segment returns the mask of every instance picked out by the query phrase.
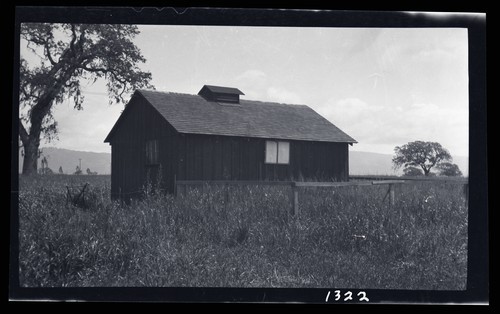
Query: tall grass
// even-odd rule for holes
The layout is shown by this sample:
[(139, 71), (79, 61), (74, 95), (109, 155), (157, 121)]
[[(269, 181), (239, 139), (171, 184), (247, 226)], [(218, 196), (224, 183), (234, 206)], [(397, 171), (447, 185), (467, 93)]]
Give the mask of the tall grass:
[(398, 187), (395, 207), (383, 200), (387, 188), (382, 186), (325, 188), (304, 188), (299, 190), (301, 213), (298, 219), (290, 215), (290, 192), (286, 186), (244, 187), (226, 191), (221, 187), (207, 187), (178, 196), (151, 194), (146, 198), (124, 205), (110, 200), (109, 183), (100, 178), (91, 183), (88, 192), (90, 205), (86, 210), (65, 204), (65, 182), (55, 177), (38, 177), (35, 182), (22, 177), (19, 201), (20, 241), (20, 281), (23, 286), (36, 287), (73, 286), (272, 287), (317, 287), (399, 289), (465, 289), (467, 268), (467, 209), (459, 186), (434, 183), (409, 184)]

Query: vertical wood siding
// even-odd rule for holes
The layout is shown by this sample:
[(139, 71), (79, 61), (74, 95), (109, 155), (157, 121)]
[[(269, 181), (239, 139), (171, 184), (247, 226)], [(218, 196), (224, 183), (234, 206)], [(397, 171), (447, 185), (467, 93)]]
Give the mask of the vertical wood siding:
[(177, 149), (179, 161), (176, 174), (178, 180), (264, 180), (327, 181), (346, 181), (348, 177), (348, 144), (342, 143), (310, 142), (306, 141), (290, 141), (290, 161), (289, 165), (271, 164), (265, 164), (265, 139), (200, 135), (187, 135), (180, 135)]
[[(110, 141), (112, 148), (111, 181), (112, 198), (117, 198), (120, 194), (125, 197), (137, 195), (145, 185), (148, 169), (154, 179), (161, 168), (164, 186), (162, 188), (173, 191), (174, 181), (174, 171), (177, 167), (177, 160), (175, 152), (175, 138), (178, 134), (145, 99), (141, 95), (136, 95), (128, 104), (129, 107), (120, 121), (120, 126), (114, 133)], [(145, 146), (146, 140), (157, 139), (159, 142), (159, 154), (160, 166), (153, 167), (146, 165), (146, 155)]]
[(290, 159), (288, 165), (272, 164), (265, 164), (265, 145), (266, 139), (205, 135), (179, 134), (141, 95), (137, 95), (128, 103), (129, 107), (121, 119), (120, 127), (116, 129), (110, 140), (112, 146), (111, 189), (112, 197), (135, 195), (144, 187), (148, 170), (153, 171), (160, 168), (146, 165), (145, 142), (151, 139), (159, 139), (159, 158), (162, 170), (163, 188), (170, 192), (174, 191), (175, 180), (267, 180), (322, 181), (348, 181), (348, 143), (340, 143), (297, 141), (290, 141)]

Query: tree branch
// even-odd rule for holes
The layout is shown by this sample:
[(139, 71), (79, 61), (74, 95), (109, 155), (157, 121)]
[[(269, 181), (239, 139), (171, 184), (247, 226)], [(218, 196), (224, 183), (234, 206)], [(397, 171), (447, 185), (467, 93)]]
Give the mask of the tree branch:
[(89, 72), (101, 72), (105, 73), (112, 72), (112, 70), (104, 68), (90, 68), (85, 65), (83, 65), (78, 67)]
[(75, 44), (77, 37), (75, 24), (71, 24), (72, 38), (70, 44), (71, 51), (73, 52), (73, 56), (75, 53), (74, 44)]
[(87, 54), (85, 55), (81, 55), (79, 60), (82, 64), (83, 63), (87, 64), (93, 60), (96, 56), (95, 54)]
[[(32, 91), (33, 90), (28, 88), (30, 87), (29, 84), (24, 81), (22, 82), (21, 83), (20, 89), (21, 95), (19, 96), (25, 96), (24, 97), (24, 99), (29, 99), (31, 98), (38, 99), (38, 96), (33, 93)], [(21, 101), (23, 98), (21, 97)]]
[(125, 93), (126, 89), (126, 84), (121, 84), (123, 85), (122, 90), (119, 95), (119, 96), (123, 101), (122, 95)]
[(53, 66), (57, 64), (53, 59), (50, 52), (49, 47), (47, 41), (44, 45), (44, 46), (46, 50), (47, 57), (50, 62)]
[(71, 88), (77, 85), (79, 83), (76, 81), (70, 81), (68, 85), (68, 83), (66, 83), (63, 85), (67, 88)]
[(126, 79), (122, 79), (118, 78), (117, 74), (113, 71), (110, 71), (113, 76), (115, 79), (116, 80), (120, 83), (125, 86), (127, 82), (126, 83)]
[(81, 26), (80, 30), (81, 32), (79, 39), (77, 43), (77, 44), (79, 48), (80, 54), (83, 54), (83, 44), (85, 40), (85, 32), (86, 28), (85, 26)]

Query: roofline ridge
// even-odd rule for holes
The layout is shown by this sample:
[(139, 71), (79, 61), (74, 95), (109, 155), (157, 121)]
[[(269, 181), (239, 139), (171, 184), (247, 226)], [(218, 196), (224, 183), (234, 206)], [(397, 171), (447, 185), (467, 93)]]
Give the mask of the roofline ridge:
[(198, 97), (199, 95), (184, 93), (175, 92), (169, 91), (163, 91), (147, 89), (136, 89), (136, 91), (143, 92), (143, 91), (148, 92), (158, 93), (162, 94), (166, 94), (183, 95), (194, 96)]
[[(303, 107), (312, 108), (311, 107), (305, 104), (287, 103), (283, 103), (272, 101), (253, 100), (251, 99), (240, 99), (240, 103), (243, 102), (252, 102), (266, 104), (278, 105), (289, 106), (299, 106)], [(168, 91), (164, 91), (148, 89), (136, 89), (136, 91), (143, 92), (141, 91), (150, 92), (163, 94), (182, 95), (197, 97), (201, 97), (202, 96), (196, 94), (184, 93)]]
[(269, 101), (255, 100), (247, 99), (243, 99), (239, 101), (241, 102), (242, 101), (255, 102), (267, 104), (279, 105), (288, 106), (300, 106), (310, 108), (308, 105), (304, 104), (285, 103), (284, 103)]

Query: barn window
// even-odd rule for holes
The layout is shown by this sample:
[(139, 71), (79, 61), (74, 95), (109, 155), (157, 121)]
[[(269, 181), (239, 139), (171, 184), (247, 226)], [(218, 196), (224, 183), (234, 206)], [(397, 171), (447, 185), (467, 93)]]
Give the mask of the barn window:
[(265, 162), (269, 164), (289, 164), (289, 157), (290, 143), (283, 141), (266, 141), (266, 149)]
[(158, 164), (159, 161), (159, 157), (158, 140), (150, 140), (146, 141), (146, 161), (148, 165)]

